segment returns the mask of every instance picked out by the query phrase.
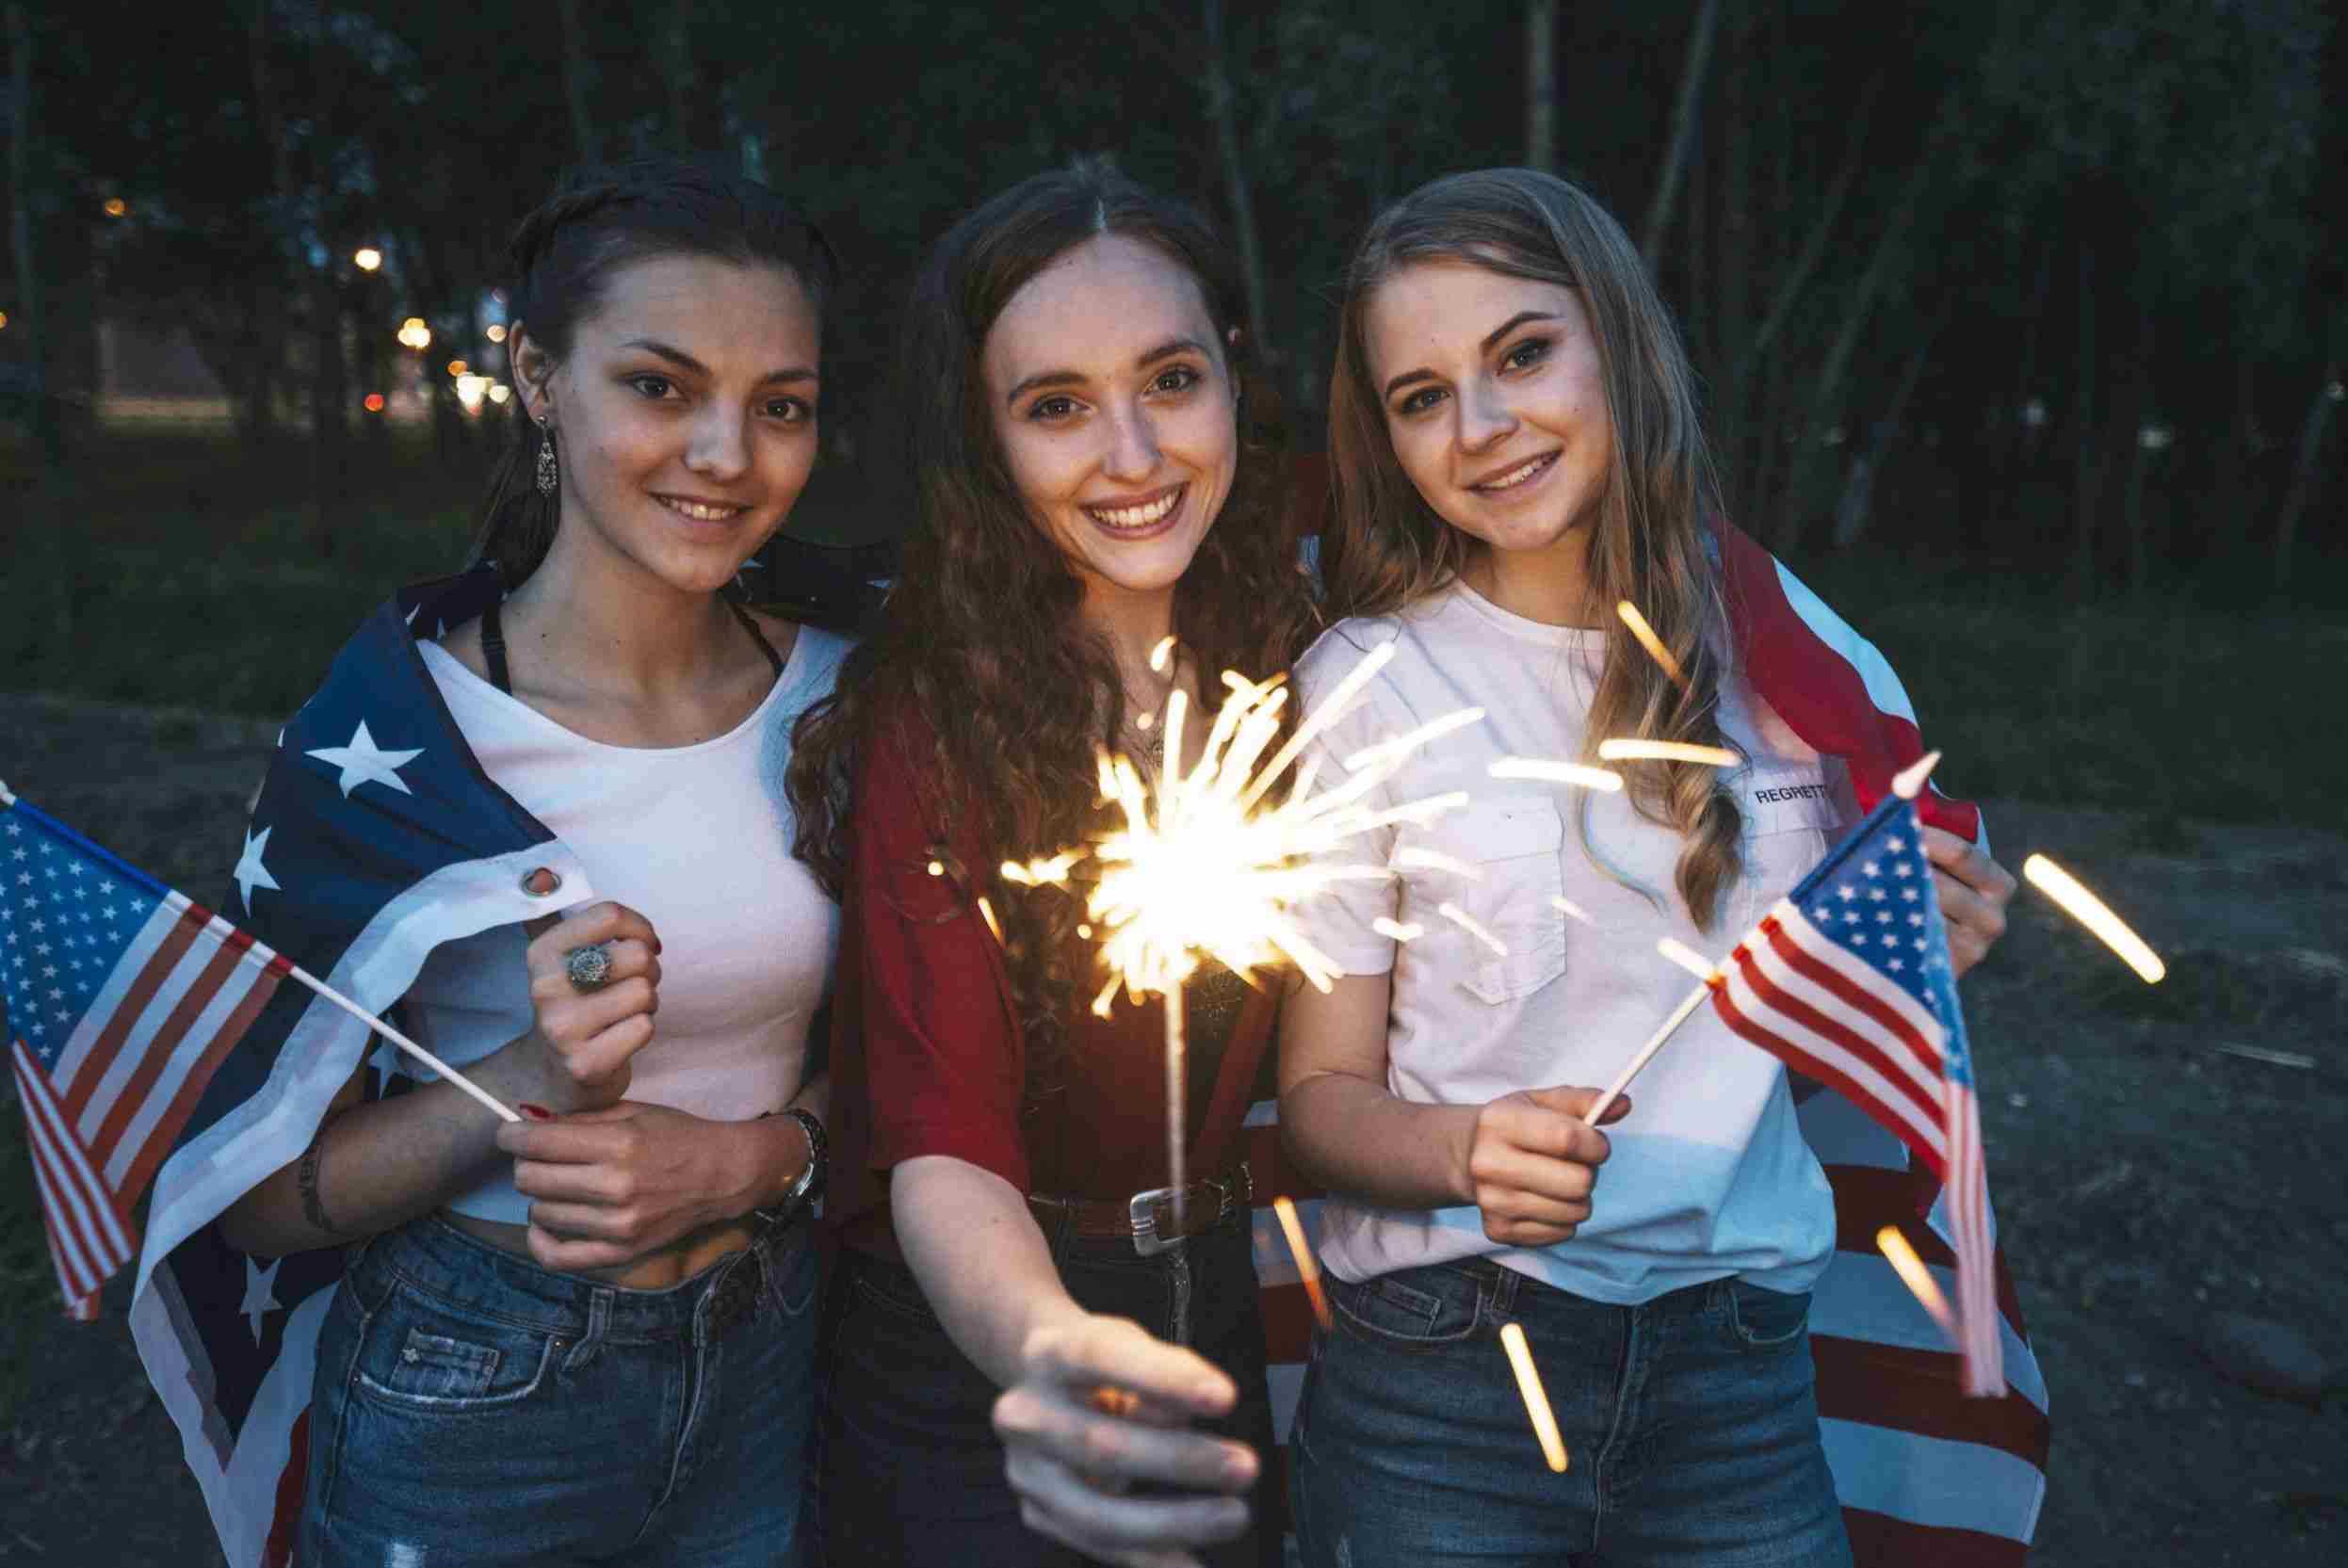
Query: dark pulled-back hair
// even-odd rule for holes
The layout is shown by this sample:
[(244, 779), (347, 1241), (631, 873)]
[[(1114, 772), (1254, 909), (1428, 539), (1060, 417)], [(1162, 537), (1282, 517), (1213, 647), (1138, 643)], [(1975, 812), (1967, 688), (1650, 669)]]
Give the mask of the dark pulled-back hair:
[[(824, 322), (838, 282), (837, 259), (817, 228), (785, 199), (764, 185), (717, 164), (688, 158), (650, 158), (575, 174), (518, 225), (510, 242), (506, 272), (507, 314), (553, 362), (568, 357), (576, 325), (595, 311), (612, 276), (631, 265), (656, 258), (688, 256), (779, 268), (798, 281)], [(560, 497), (541, 495), (533, 480), (543, 435), (518, 396), (510, 401), (512, 434), (496, 474), (474, 553), (475, 562), (494, 561), (510, 590), (527, 578), (543, 560), (554, 538)]]
[(1259, 681), (1287, 669), (1315, 618), (1285, 515), (1278, 433), (1268, 414), (1269, 391), (1251, 372), (1241, 282), (1231, 253), (1201, 216), (1100, 162), (1032, 176), (971, 211), (938, 241), (913, 285), (899, 337), (891, 398), (895, 468), (912, 488), (898, 573), (875, 630), (844, 663), (834, 694), (799, 721), (788, 780), (801, 856), (835, 895), (844, 887), (848, 849), (845, 820), (856, 758), (877, 744), (904, 745), (902, 719), (916, 716), (934, 737), (934, 749), (912, 755), (931, 823), (971, 825), (996, 864), (956, 868), (967, 899), (985, 895), (1000, 917), (1034, 1093), (1044, 1091), (1062, 1058), (1063, 1026), (1081, 981), (1068, 957), (1080, 901), (1057, 888), (1025, 889), (1001, 880), (998, 865), (1077, 844), (1103, 824), (1094, 756), (1125, 725), (1126, 698), (1109, 647), (1079, 616), (1084, 584), (1025, 502), (996, 435), (981, 359), (989, 331), (1016, 293), (1058, 258), (1097, 235), (1117, 235), (1153, 247), (1178, 265), (1198, 286), (1239, 400), (1239, 449), (1232, 492), (1175, 590), (1174, 629), (1216, 703), (1226, 668)]

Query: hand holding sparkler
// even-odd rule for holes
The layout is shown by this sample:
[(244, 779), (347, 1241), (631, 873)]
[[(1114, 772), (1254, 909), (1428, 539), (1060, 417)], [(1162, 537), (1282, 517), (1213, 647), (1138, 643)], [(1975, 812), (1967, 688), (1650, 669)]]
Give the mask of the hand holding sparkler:
[(1595, 1089), (1561, 1086), (1514, 1092), (1487, 1103), (1478, 1111), (1460, 1160), (1465, 1196), (1481, 1210), (1486, 1236), (1508, 1246), (1540, 1247), (1568, 1240), (1590, 1216), (1597, 1169), (1611, 1155), (1609, 1140), (1595, 1126), (1619, 1121), (1631, 1108), (1627, 1099), (1618, 1097), (1593, 1122), (1586, 1119), (1601, 1093)]
[[(1228, 1413), (1238, 1391), (1227, 1377), (1192, 1351), (1157, 1340), (1130, 1320), (1095, 1316), (1029, 1333), (1023, 1347), (1019, 1377), (996, 1401), (993, 1425), (1007, 1448), (1007, 1471), (1028, 1526), (1056, 1541), (1108, 1562), (1154, 1565), (1194, 1562), (1181, 1548), (1232, 1540), (1247, 1528), (1248, 1509), (1241, 1497), (1255, 1481), (1260, 1461), (1246, 1445), (1190, 1430), (1188, 1420)], [(1126, 1490), (1137, 1483), (1172, 1486), (1190, 1495), (1136, 1495)]]

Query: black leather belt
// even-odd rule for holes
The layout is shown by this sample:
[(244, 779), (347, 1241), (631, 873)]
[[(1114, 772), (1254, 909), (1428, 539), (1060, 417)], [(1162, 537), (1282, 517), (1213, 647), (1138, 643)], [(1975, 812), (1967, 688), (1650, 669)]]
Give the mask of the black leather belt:
[(1152, 1255), (1166, 1250), (1184, 1237), (1203, 1232), (1253, 1206), (1252, 1178), (1244, 1161), (1223, 1175), (1194, 1181), (1183, 1188), (1182, 1220), (1176, 1227), (1173, 1187), (1138, 1191), (1124, 1201), (1028, 1195), (1028, 1202), (1046, 1231), (1063, 1224), (1071, 1235), (1085, 1238), (1129, 1238), (1141, 1255)]

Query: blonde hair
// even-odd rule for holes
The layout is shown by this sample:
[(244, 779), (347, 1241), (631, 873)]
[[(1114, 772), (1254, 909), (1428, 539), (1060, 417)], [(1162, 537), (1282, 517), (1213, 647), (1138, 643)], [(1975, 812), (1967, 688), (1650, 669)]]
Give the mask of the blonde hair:
[[(1606, 655), (1588, 707), (1586, 749), (1616, 735), (1720, 745), (1719, 695), (1731, 648), (1729, 619), (1709, 529), (1720, 509), (1689, 364), (1676, 327), (1627, 236), (1602, 206), (1564, 180), (1532, 170), (1500, 169), (1445, 176), (1402, 198), (1374, 220), (1348, 267), (1328, 408), (1333, 505), (1321, 553), (1331, 616), (1387, 614), (1456, 580), (1476, 542), (1443, 521), (1419, 494), (1395, 455), (1367, 352), (1366, 315), (1374, 290), (1399, 271), (1431, 262), (1459, 262), (1573, 290), (1595, 340), (1613, 442), (1588, 553), (1588, 595), (1583, 621), (1606, 627)], [(1741, 867), (1741, 816), (1712, 768), (1693, 763), (1639, 762), (1627, 768), (1627, 796), (1642, 817), (1676, 828), (1688, 841), (1676, 871), (1676, 887), (1700, 926), (1709, 929)], [(1685, 677), (1676, 683), (1643, 648), (1614, 611), (1619, 600), (1638, 606)], [(1579, 825), (1589, 849), (1586, 798)]]

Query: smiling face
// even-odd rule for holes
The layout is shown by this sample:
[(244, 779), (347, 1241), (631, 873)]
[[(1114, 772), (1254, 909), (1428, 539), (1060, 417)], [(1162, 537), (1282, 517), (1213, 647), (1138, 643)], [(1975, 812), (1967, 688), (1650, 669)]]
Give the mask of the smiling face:
[(806, 481), (817, 453), (819, 325), (817, 310), (799, 282), (782, 268), (671, 255), (624, 266), (605, 282), (597, 307), (575, 324), (568, 355), (552, 366), (523, 328), (513, 340), (515, 379), (528, 391), (528, 412), (551, 416), (557, 439), (562, 501), (554, 551), (606, 552), (681, 591), (708, 592), (723, 585), (785, 520)]
[(1169, 593), (1189, 565), (1231, 490), (1239, 453), (1235, 394), (1228, 364), (1200, 287), (1186, 268), (1154, 247), (1112, 234), (1093, 237), (1065, 253), (1018, 289), (989, 329), (982, 354), (983, 377), (1002, 453), (1030, 516), (1086, 582), (1089, 602)]
[(1598, 347), (1578, 295), (1563, 286), (1510, 276), (1464, 261), (1402, 267), (1378, 285), (1364, 315), (1364, 348), (1396, 459), (1422, 498), (1447, 523), (1497, 552), (1531, 558), (1546, 553), (1579, 559), (1610, 481), (1615, 449)]

